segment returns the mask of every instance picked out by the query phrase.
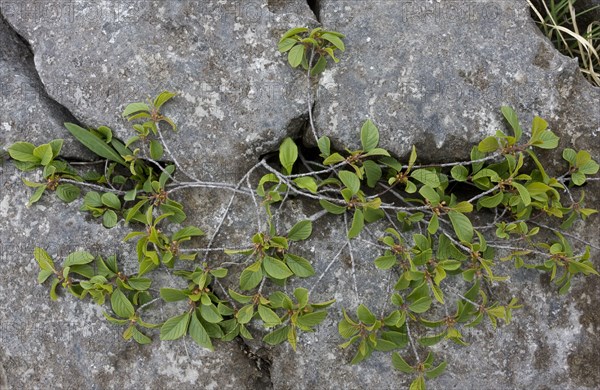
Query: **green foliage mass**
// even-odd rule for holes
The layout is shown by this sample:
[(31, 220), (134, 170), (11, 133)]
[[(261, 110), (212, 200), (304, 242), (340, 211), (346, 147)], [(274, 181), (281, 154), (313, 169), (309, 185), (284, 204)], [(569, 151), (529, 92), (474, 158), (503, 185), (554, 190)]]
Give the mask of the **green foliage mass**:
[[(124, 143), (113, 136), (110, 128), (87, 129), (71, 123), (64, 124), (73, 137), (98, 156), (102, 171), (75, 167), (60, 156), (63, 139), (36, 146), (27, 142), (17, 142), (7, 149), (15, 165), (24, 172), (41, 168), (44, 182), (23, 181), (35, 190), (28, 204), (37, 203), (45, 192), (54, 192), (62, 201), (70, 203), (83, 196), (81, 208), (110, 228), (124, 222), (133, 229), (123, 240), (135, 242), (138, 271), (129, 275), (119, 268), (118, 256), (96, 257), (85, 251), (72, 252), (58, 264), (43, 248), (35, 248), (34, 257), (39, 266), (38, 283), (50, 283), (50, 298), (57, 299), (60, 288), (81, 299), (88, 297), (106, 309), (104, 316), (111, 323), (124, 328), (123, 337), (144, 345), (151, 342), (153, 328), (159, 328), (159, 340), (174, 340), (188, 336), (202, 347), (212, 350), (214, 340), (251, 339), (257, 335), (256, 323), (264, 328), (263, 341), (271, 346), (286, 342), (297, 349), (299, 332), (313, 332), (327, 317), (327, 309), (336, 301), (312, 302), (307, 288), (296, 287), (291, 297), (284, 288), (292, 281), (299, 283), (316, 273), (311, 261), (302, 256), (301, 243), (313, 236), (313, 221), (329, 213), (344, 225), (351, 259), (351, 242), (382, 233), (370, 242), (381, 252), (373, 261), (373, 271), (397, 275), (383, 312), (377, 314), (361, 303), (352, 314), (344, 309), (337, 330), (344, 341), (340, 347), (355, 350), (351, 363), (360, 363), (375, 351), (390, 352), (393, 368), (414, 378), (410, 389), (425, 389), (425, 380), (440, 376), (446, 368), (445, 360), (434, 364), (435, 357), (428, 348), (445, 340), (467, 346), (462, 330), (489, 322), (493, 327), (510, 322), (514, 311), (520, 307), (515, 298), (503, 303), (492, 299), (486, 291), (496, 282), (507, 282), (507, 277), (496, 273), (497, 262), (512, 261), (516, 268), (530, 268), (550, 273), (561, 294), (567, 292), (575, 276), (597, 274), (590, 259), (590, 247), (578, 251), (563, 232), (579, 219), (585, 220), (597, 211), (584, 206), (584, 194), (575, 202), (571, 189), (583, 185), (600, 168), (588, 152), (563, 149), (566, 173), (557, 177), (550, 176), (535, 151), (556, 148), (559, 140), (542, 118), (535, 117), (528, 132), (523, 130), (515, 112), (507, 106), (501, 109), (511, 132), (498, 131), (471, 149), (471, 160), (440, 164), (417, 165), (417, 150), (413, 147), (407, 162), (402, 161), (380, 145), (380, 131), (370, 119), (359, 129), (360, 150), (333, 151), (327, 135), (316, 140), (320, 153), (318, 161), (301, 163), (302, 151), (291, 138), (284, 139), (279, 149), (277, 161), (263, 159), (250, 171), (264, 170), (255, 188), (246, 189), (260, 212), (257, 231), (251, 233), (247, 246), (231, 249), (207, 248), (192, 248), (193, 240), (206, 234), (199, 227), (188, 225), (184, 206), (171, 198), (176, 189), (209, 186), (189, 175), (170, 153), (161, 132), (161, 126), (176, 130), (176, 124), (162, 113), (163, 105), (176, 95), (165, 91), (151, 101), (128, 104), (122, 115), (133, 124), (134, 135)], [(314, 76), (326, 67), (325, 55), (335, 59), (334, 50), (345, 50), (341, 34), (320, 29), (295, 28), (285, 34), (278, 45), (293, 67), (301, 65)], [(324, 212), (282, 231), (278, 226), (279, 211), (290, 196), (319, 204)], [(143, 321), (144, 311), (160, 299), (166, 303), (187, 302), (187, 308), (158, 324)], [(154, 287), (153, 275), (178, 264), (173, 274), (181, 279), (186, 288)], [(213, 265), (197, 258), (199, 252), (220, 251), (243, 261)], [(560, 227), (548, 230), (554, 238), (548, 239), (547, 227), (537, 222), (542, 218), (558, 220)], [(476, 226), (475, 215), (493, 220), (485, 226)], [(229, 266), (245, 265), (233, 279), (229, 274)], [(239, 186), (220, 183), (222, 190), (241, 191)], [(177, 175), (187, 176), (194, 181), (182, 184)], [(262, 295), (265, 284), (271, 293)]]

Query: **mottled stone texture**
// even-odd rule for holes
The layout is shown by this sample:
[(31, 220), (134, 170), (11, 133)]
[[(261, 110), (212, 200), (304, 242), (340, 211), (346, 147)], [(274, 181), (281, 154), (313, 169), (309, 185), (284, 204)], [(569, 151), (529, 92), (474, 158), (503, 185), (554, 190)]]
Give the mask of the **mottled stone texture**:
[[(201, 179), (235, 182), (265, 153), (273, 150), (288, 134), (301, 134), (308, 113), (303, 74), (290, 69), (275, 47), (280, 34), (294, 25), (316, 25), (315, 17), (305, 1), (162, 1), (0, 1), (0, 146), (24, 139), (38, 144), (54, 138), (70, 138), (61, 123), (68, 120), (90, 126), (109, 125), (120, 138), (128, 138), (128, 125), (119, 114), (124, 105), (169, 88), (180, 95), (165, 111), (181, 126), (179, 132), (166, 137), (177, 158)], [(342, 307), (352, 310), (362, 301), (378, 312), (383, 311), (389, 274), (377, 271), (372, 262), (379, 252), (363, 243), (354, 244), (356, 287), (347, 251), (334, 260), (346, 235), (338, 218), (325, 217), (317, 221), (311, 241), (298, 250), (312, 260), (318, 276), (297, 283), (312, 289), (316, 299), (338, 299), (330, 314), (315, 334), (301, 334), (298, 354), (288, 346), (268, 348), (256, 341), (246, 346), (271, 363), (271, 370), (250, 360), (237, 343), (217, 343), (214, 354), (199, 348), (190, 340), (140, 346), (122, 341), (116, 327), (108, 324), (97, 306), (65, 297), (56, 302), (49, 301), (46, 288), (36, 285), (37, 266), (31, 254), (37, 244), (57, 256), (83, 247), (99, 254), (119, 253), (126, 269), (136, 269), (135, 248), (120, 241), (129, 229), (121, 224), (110, 232), (79, 210), (80, 200), (66, 206), (47, 195), (35, 208), (24, 207), (32, 191), (21, 184), (22, 174), (6, 161), (0, 169), (0, 388), (70, 388), (345, 389), (398, 389), (411, 380), (391, 368), (389, 354), (377, 354), (359, 366), (349, 366), (352, 354), (337, 347), (342, 341), (336, 330)], [(498, 107), (511, 104), (527, 125), (535, 114), (545, 118), (562, 140), (561, 147), (587, 148), (597, 160), (600, 156), (600, 90), (588, 84), (578, 72), (575, 60), (561, 56), (533, 25), (525, 1), (387, 1), (323, 0), (311, 3), (326, 28), (346, 33), (347, 50), (339, 64), (324, 73), (316, 86), (314, 112), (319, 133), (329, 135), (336, 146), (358, 146), (358, 130), (368, 116), (379, 125), (383, 146), (402, 156), (416, 143), (422, 161), (465, 159), (472, 145), (504, 125)], [(449, 361), (449, 371), (427, 386), (432, 389), (595, 389), (599, 387), (600, 282), (597, 278), (577, 279), (569, 295), (560, 297), (546, 275), (505, 266), (498, 272), (510, 275), (513, 283), (493, 286), (494, 297), (505, 301), (516, 295), (525, 305), (511, 325), (494, 332), (488, 325), (468, 333), (469, 348), (445, 344), (435, 350)], [(218, 191), (200, 190), (178, 193), (178, 199), (191, 211), (190, 221), (212, 234), (231, 195)], [(254, 207), (249, 198), (239, 197), (216, 242), (243, 244), (252, 235)], [(285, 208), (291, 219), (286, 225), (319, 211), (318, 205), (293, 199)], [(574, 234), (600, 247), (597, 216), (586, 225), (576, 224)], [(90, 159), (88, 152), (70, 140), (64, 146), (65, 156)], [(599, 207), (600, 182), (587, 186), (588, 205)], [(179, 309), (163, 304), (151, 320), (160, 321)], [(562, 169), (558, 154), (540, 153), (553, 170)], [(168, 274), (155, 283), (171, 284)]]

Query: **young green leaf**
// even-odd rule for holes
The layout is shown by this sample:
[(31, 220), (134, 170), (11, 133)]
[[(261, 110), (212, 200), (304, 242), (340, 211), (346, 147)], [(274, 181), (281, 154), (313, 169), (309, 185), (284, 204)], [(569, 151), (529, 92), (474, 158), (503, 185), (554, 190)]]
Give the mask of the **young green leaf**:
[(288, 137), (283, 142), (280, 147), (279, 156), (280, 162), (284, 169), (285, 174), (289, 175), (292, 171), (293, 166), (296, 161), (298, 157), (298, 149), (295, 143), (292, 139)]
[(111, 306), (114, 313), (120, 317), (128, 319), (132, 317), (135, 313), (134, 307), (129, 300), (125, 295), (120, 289), (115, 289), (111, 296)]
[(345, 52), (345, 46), (342, 40), (337, 36), (333, 34), (329, 33), (324, 33), (321, 37), (326, 40), (333, 44), (336, 48), (343, 52), (344, 50)]
[(349, 171), (340, 171), (338, 175), (343, 184), (348, 188), (349, 188), (352, 194), (353, 195), (357, 194), (360, 189), (360, 181), (356, 174)]
[(304, 220), (295, 224), (289, 231), (287, 236), (290, 241), (298, 241), (305, 240), (311, 235), (312, 231), (312, 222), (309, 220)]
[(126, 166), (128, 165), (118, 152), (105, 142), (91, 132), (72, 123), (64, 123), (67, 130), (85, 146), (90, 150), (99, 156), (103, 157), (112, 161), (114, 161)]
[(294, 68), (298, 67), (302, 62), (305, 56), (305, 49), (306, 49), (304, 45), (299, 44), (299, 45), (294, 46), (289, 52), (288, 57), (288, 61), (290, 65)]
[(450, 219), (455, 232), (458, 238), (463, 242), (472, 242), (474, 232), (472, 224), (468, 217), (461, 213), (456, 211), (449, 211), (448, 215)]
[(90, 252), (84, 251), (77, 251), (68, 255), (63, 264), (63, 268), (71, 266), (76, 265), (88, 264), (94, 260), (94, 256), (89, 253)]
[(352, 224), (348, 232), (348, 238), (352, 239), (353, 238), (357, 237), (361, 232), (365, 225), (364, 224), (364, 216), (362, 211), (358, 209), (356, 209), (354, 213)]
[(188, 330), (188, 326), (190, 318), (190, 312), (185, 313), (174, 317), (169, 318), (162, 326), (160, 330), (160, 340), (175, 340), (180, 338), (184, 336)]
[(364, 151), (368, 152), (377, 147), (379, 143), (379, 132), (377, 128), (373, 122), (369, 118), (363, 125), (361, 129), (361, 143)]
[(153, 105), (158, 109), (160, 109), (165, 103), (177, 95), (175, 93), (167, 91), (162, 91), (154, 100)]
[(79, 188), (72, 184), (60, 184), (56, 189), (56, 193), (58, 198), (67, 203), (71, 202), (78, 198), (81, 192)]
[(263, 261), (263, 266), (267, 274), (272, 277), (276, 279), (285, 279), (288, 277), (293, 275), (293, 273), (288, 267), (285, 263), (280, 260), (270, 256), (266, 256)]
[(189, 326), (189, 334), (191, 337), (198, 345), (211, 351), (215, 351), (213, 346), (209, 335), (204, 327), (197, 317), (196, 312), (191, 313), (191, 320)]
[(8, 148), (9, 154), (11, 158), (18, 161), (25, 162), (29, 162), (39, 164), (41, 159), (33, 155), (35, 147), (33, 144), (26, 142), (17, 142)]
[(397, 353), (393, 353), (392, 358), (392, 362), (395, 369), (405, 373), (414, 373), (415, 369), (411, 366)]
[(303, 277), (309, 277), (315, 274), (315, 270), (309, 262), (309, 261), (299, 256), (294, 255), (289, 253), (285, 253), (285, 259), (286, 263), (289, 268), (296, 276)]
[(502, 106), (501, 111), (503, 115), (513, 130), (515, 135), (515, 139), (518, 143), (522, 135), (522, 130), (519, 123), (517, 115), (514, 110), (510, 107), (506, 106)]

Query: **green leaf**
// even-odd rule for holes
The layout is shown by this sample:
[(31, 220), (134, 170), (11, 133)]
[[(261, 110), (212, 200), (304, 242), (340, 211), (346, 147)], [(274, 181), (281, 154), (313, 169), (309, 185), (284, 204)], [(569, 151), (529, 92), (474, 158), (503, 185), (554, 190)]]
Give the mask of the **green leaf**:
[(214, 304), (209, 304), (211, 305), (201, 305), (200, 308), (200, 313), (203, 319), (210, 323), (215, 323), (215, 324), (220, 322), (223, 321), (223, 318)]
[(188, 299), (188, 294), (180, 290), (171, 288), (161, 288), (160, 291), (160, 295), (162, 299), (166, 302), (174, 302)]
[(470, 203), (466, 201), (463, 201), (458, 203), (453, 206), (452, 207), (453, 210), (463, 213), (469, 213), (473, 211), (473, 205)]
[(447, 365), (448, 364), (444, 361), (436, 367), (430, 370), (426, 371), (425, 376), (428, 379), (433, 379), (437, 377), (442, 374), (445, 370)]
[(42, 270), (50, 271), (54, 271), (54, 263), (52, 259), (48, 253), (42, 248), (38, 247), (34, 247), (34, 257), (37, 262), (39, 266)]
[(306, 314), (299, 316), (297, 322), (299, 326), (306, 327), (312, 327), (317, 325), (321, 323), (325, 319), (327, 315), (327, 311), (320, 311)]
[(311, 70), (311, 76), (316, 76), (322, 73), (326, 68), (327, 64), (327, 60), (325, 56), (321, 55), (316, 63)]
[(114, 227), (116, 226), (118, 221), (118, 217), (116, 213), (112, 210), (108, 210), (104, 212), (103, 217), (103, 226), (109, 229)]
[(439, 227), (439, 218), (436, 213), (432, 214), (432, 215), (427, 228), (428, 233), (433, 235), (434, 234), (438, 231)]
[(290, 326), (286, 325), (264, 336), (263, 339), (264, 342), (270, 345), (277, 345), (287, 340), (290, 327)]
[(414, 302), (409, 305), (409, 310), (415, 313), (422, 313), (426, 311), (430, 308), (432, 301), (430, 297), (429, 296), (425, 296), (418, 299)]
[(302, 62), (304, 58), (305, 52), (306, 47), (300, 44), (295, 46), (289, 51), (288, 57), (288, 61), (290, 65), (294, 68), (298, 67)]
[(374, 324), (377, 320), (376, 316), (364, 305), (362, 304), (361, 303), (357, 309), (357, 313), (359, 320), (365, 324), (369, 324), (370, 325)]
[(84, 204), (87, 206), (94, 208), (98, 208), (103, 206), (101, 195), (98, 192), (92, 191), (85, 194), (84, 199)]
[(368, 152), (377, 147), (379, 143), (379, 132), (377, 128), (373, 122), (369, 118), (363, 125), (361, 129), (361, 141), (362, 147), (364, 151)]
[(312, 231), (312, 222), (309, 220), (304, 220), (297, 223), (292, 227), (288, 233), (288, 239), (291, 241), (298, 241), (305, 240), (311, 235)]
[(435, 171), (424, 169), (418, 169), (412, 172), (411, 176), (423, 184), (432, 188), (438, 188), (441, 184), (438, 175)]
[(309, 261), (299, 256), (294, 255), (289, 253), (285, 253), (285, 259), (286, 263), (290, 270), (296, 275), (300, 277), (309, 277), (315, 274), (314, 268), (312, 266)]
[(474, 232), (472, 224), (468, 217), (461, 213), (456, 211), (449, 211), (448, 215), (450, 219), (455, 232), (458, 238), (463, 242), (472, 242)]
[(511, 184), (514, 188), (516, 188), (523, 202), (524, 206), (529, 206), (531, 202), (531, 198), (529, 193), (527, 189), (522, 185), (518, 183), (513, 181)]
[(377, 257), (379, 258), (375, 259), (375, 264), (377, 268), (383, 270), (387, 270), (393, 267), (397, 262), (396, 256), (394, 255), (384, 255), (386, 256)]
[(292, 139), (288, 137), (283, 142), (280, 147), (279, 156), (280, 162), (284, 169), (285, 174), (289, 175), (292, 171), (293, 166), (296, 161), (298, 157), (298, 149), (295, 143)]
[(297, 188), (305, 189), (309, 190), (311, 193), (316, 194), (318, 190), (318, 186), (314, 178), (306, 176), (304, 177), (300, 177), (293, 179), (294, 183), (299, 187)]
[(363, 163), (363, 165), (367, 179), (367, 183), (369, 187), (373, 188), (382, 177), (382, 171), (378, 164), (370, 160), (368, 160)]
[(462, 182), (467, 181), (469, 172), (467, 168), (461, 165), (457, 165), (453, 167), (451, 171), (451, 176), (457, 181)]
[(157, 268), (158, 266), (159, 265), (155, 264), (151, 258), (146, 258), (140, 263), (138, 272), (138, 276), (141, 276)]
[(336, 214), (337, 215), (342, 214), (346, 212), (346, 207), (339, 205), (334, 204), (326, 200), (322, 199), (320, 200), (319, 201), (320, 205), (327, 211), (332, 214)]
[(322, 136), (318, 141), (318, 146), (321, 153), (321, 157), (326, 158), (332, 153), (330, 151), (331, 145), (330, 139), (326, 136)]
[(103, 193), (101, 197), (102, 204), (106, 206), (116, 210), (120, 210), (121, 208), (121, 203), (117, 195), (116, 195), (112, 193)]
[(358, 177), (357, 177), (355, 173), (348, 171), (340, 171), (338, 175), (344, 186), (351, 190), (352, 195), (356, 195), (360, 189), (360, 181)]
[(338, 153), (334, 153), (324, 159), (323, 164), (326, 165), (331, 165), (339, 163), (345, 161), (346, 159)]
[(238, 293), (233, 290), (229, 289), (229, 295), (236, 301), (240, 303), (244, 304), (248, 303), (252, 301), (252, 296), (246, 296)]
[(364, 227), (364, 216), (361, 210), (357, 209), (356, 209), (354, 213), (352, 224), (348, 232), (348, 238), (352, 239), (358, 236)]
[(187, 331), (190, 318), (190, 313), (186, 311), (186, 313), (170, 318), (161, 326), (160, 331), (160, 340), (175, 340), (180, 338), (184, 336)]
[(132, 103), (128, 105), (125, 109), (122, 114), (123, 117), (127, 117), (140, 112), (150, 112), (150, 109), (147, 104), (138, 102), (136, 103)]
[(280, 324), (281, 322), (280, 318), (279, 317), (274, 311), (267, 307), (262, 305), (258, 305), (258, 312), (260, 317), (267, 327), (272, 327)]
[(40, 200), (43, 194), (46, 189), (46, 186), (44, 185), (39, 187), (38, 187), (34, 193), (29, 200), (27, 205), (28, 207)]
[(246, 324), (251, 321), (252, 318), (254, 314), (254, 306), (253, 304), (249, 304), (239, 309), (236, 316), (239, 324)]
[(263, 261), (263, 266), (267, 274), (272, 277), (276, 279), (285, 279), (288, 277), (293, 275), (293, 273), (288, 267), (285, 263), (278, 259), (268, 256), (266, 256)]
[(56, 189), (56, 193), (58, 198), (67, 203), (69, 203), (73, 201), (79, 197), (81, 191), (78, 187), (72, 184), (60, 184)]
[(202, 324), (198, 319), (195, 312), (191, 316), (191, 320), (189, 326), (189, 334), (191, 337), (198, 345), (211, 351), (215, 351), (211, 341), (210, 337)]
[(33, 150), (33, 155), (38, 158), (39, 158), (40, 162), (43, 166), (45, 166), (49, 164), (53, 157), (52, 147), (48, 144), (44, 144), (37, 147)]
[(342, 40), (337, 36), (330, 33), (325, 33), (321, 35), (322, 38), (328, 41), (333, 44), (336, 48), (343, 52), (344, 50), (345, 52), (345, 46)]
[(585, 274), (586, 275), (590, 274), (599, 275), (599, 273), (591, 266), (582, 262), (573, 261), (569, 261), (569, 272), (574, 273), (580, 272)]
[(9, 155), (12, 159), (23, 162), (29, 162), (39, 164), (41, 159), (33, 154), (35, 147), (33, 144), (26, 142), (16, 142), (8, 148)]
[(498, 192), (498, 193), (492, 196), (487, 196), (480, 199), (479, 198), (478, 205), (479, 205), (486, 208), (494, 208), (498, 206), (502, 201), (504, 197), (504, 193), (502, 192)]
[(586, 179), (585, 174), (584, 174), (580, 172), (574, 172), (571, 176), (571, 180), (575, 185), (579, 186), (583, 185), (586, 181)]
[(128, 165), (123, 158), (109, 145), (91, 132), (72, 123), (64, 123), (67, 130), (85, 146), (90, 150), (99, 156), (103, 157), (112, 161), (114, 161), (126, 166)]
[(309, 31), (308, 28), (304, 27), (297, 27), (289, 30), (282, 36), (280, 42), (281, 42), (288, 38), (293, 37), (293, 36), (304, 32), (308, 32)]
[(569, 148), (565, 148), (563, 151), (562, 155), (565, 160), (568, 161), (571, 166), (575, 166), (577, 165), (576, 160), (577, 153), (573, 149)]
[(240, 278), (240, 288), (243, 290), (250, 290), (254, 288), (261, 282), (263, 277), (263, 273), (261, 269), (256, 270), (252, 270), (251, 266), (242, 271)]
[(70, 267), (68, 266), (87, 264), (94, 260), (94, 256), (89, 253), (90, 252), (84, 251), (77, 251), (68, 255), (63, 264), (63, 268)]
[(517, 115), (512, 108), (507, 106), (501, 107), (501, 111), (504, 116), (514, 132), (516, 141), (519, 141), (522, 135), (522, 130), (519, 123)]
[(298, 40), (291, 38), (285, 38), (278, 43), (278, 48), (279, 52), (283, 53), (289, 51), (292, 47), (298, 43)]
[(432, 204), (433, 207), (437, 206), (440, 202), (440, 197), (438, 193), (432, 188), (426, 185), (419, 189), (419, 193)]
[(409, 388), (409, 390), (426, 390), (426, 388), (424, 378), (423, 376), (418, 376), (411, 384)]
[(151, 339), (138, 330), (135, 326), (132, 326), (132, 335), (134, 340), (138, 343), (143, 345), (145, 344), (149, 344), (151, 343)]
[(490, 136), (488, 137), (487, 137), (478, 144), (478, 150), (481, 152), (486, 153), (493, 152), (499, 149), (500, 146), (498, 142), (497, 138), (493, 137), (494, 136)]
[(167, 91), (162, 91), (154, 100), (153, 105), (158, 109), (160, 109), (164, 104), (175, 96), (176, 96), (176, 93), (171, 92)]
[(144, 291), (149, 289), (153, 280), (146, 278), (135, 277), (131, 277), (127, 279), (127, 284), (133, 288), (135, 290), (140, 291)]
[(153, 160), (159, 160), (162, 158), (163, 154), (163, 147), (161, 143), (159, 141), (155, 140), (151, 140), (150, 143), (150, 155)]
[(111, 306), (114, 313), (120, 317), (128, 319), (134, 316), (135, 312), (134, 307), (124, 293), (119, 289), (115, 289), (111, 296)]
[(415, 369), (406, 362), (399, 354), (395, 352), (392, 356), (392, 362), (395, 369), (405, 373), (414, 373)]
[(196, 236), (200, 236), (204, 235), (204, 232), (200, 229), (194, 226), (188, 226), (184, 228), (179, 230), (175, 233), (173, 235), (171, 238), (172, 241), (178, 241), (182, 239), (191, 237)]

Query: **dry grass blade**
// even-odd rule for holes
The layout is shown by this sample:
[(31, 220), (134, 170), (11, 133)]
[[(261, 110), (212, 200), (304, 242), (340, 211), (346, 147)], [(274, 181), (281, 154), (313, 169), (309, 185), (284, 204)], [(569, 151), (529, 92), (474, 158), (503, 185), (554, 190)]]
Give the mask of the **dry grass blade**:
[(543, 0), (537, 1), (538, 7), (530, 0), (526, 0), (535, 16), (537, 25), (562, 53), (574, 58), (578, 58), (581, 72), (593, 84), (600, 86), (600, 22), (594, 21), (589, 24), (583, 33), (578, 21), (581, 16), (599, 7), (599, 5), (577, 13), (575, 6), (575, 0), (563, 0), (558, 2)]

